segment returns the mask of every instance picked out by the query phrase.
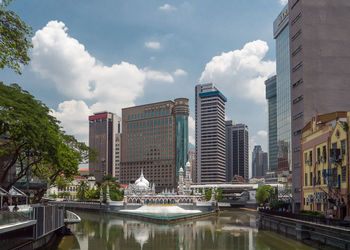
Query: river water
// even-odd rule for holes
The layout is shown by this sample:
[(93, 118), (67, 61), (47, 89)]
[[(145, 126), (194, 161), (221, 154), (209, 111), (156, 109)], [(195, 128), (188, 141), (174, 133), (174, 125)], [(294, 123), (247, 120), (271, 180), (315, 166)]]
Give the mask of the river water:
[(73, 235), (63, 237), (53, 248), (60, 249), (119, 249), (168, 250), (197, 250), (216, 249), (220, 250), (231, 249), (261, 249), (265, 250), (274, 249), (281, 249), (285, 250), (294, 249), (313, 249), (308, 246), (275, 233), (258, 230), (256, 225), (257, 213), (236, 209), (238, 210), (222, 211), (219, 216), (212, 216), (196, 220), (192, 220), (172, 225), (159, 225), (127, 218), (123, 218), (112, 214), (76, 211), (82, 220), (81, 223), (69, 226)]

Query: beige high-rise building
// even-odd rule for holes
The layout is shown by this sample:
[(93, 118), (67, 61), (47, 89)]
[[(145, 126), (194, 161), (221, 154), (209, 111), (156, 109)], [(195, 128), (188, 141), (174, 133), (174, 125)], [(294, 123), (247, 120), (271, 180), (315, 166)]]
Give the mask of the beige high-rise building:
[(345, 111), (350, 109), (350, 87), (349, 83), (350, 75), (350, 0), (289, 0), (288, 6), (289, 14), (290, 62), (291, 121), (293, 185), (294, 199), (297, 210), (299, 208), (301, 193), (301, 158), (300, 143), (303, 127), (310, 121), (313, 116), (320, 115), (337, 111)]
[(182, 167), (184, 170), (187, 159), (188, 139), (188, 119), (189, 111), (187, 98), (179, 98), (172, 101), (166, 101), (127, 108), (122, 109), (122, 124), (123, 132), (121, 142), (120, 182), (123, 184), (128, 184), (133, 182), (139, 177), (142, 169), (144, 175), (151, 183), (155, 183), (157, 191), (167, 188), (176, 188), (178, 170)]

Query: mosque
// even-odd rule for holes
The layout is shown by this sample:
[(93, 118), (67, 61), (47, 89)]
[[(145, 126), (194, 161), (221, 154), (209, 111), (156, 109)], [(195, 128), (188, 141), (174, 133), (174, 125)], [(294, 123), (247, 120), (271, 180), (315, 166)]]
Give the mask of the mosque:
[(134, 184), (130, 184), (124, 191), (124, 199), (123, 201), (124, 205), (150, 205), (148, 206), (157, 205), (162, 205), (166, 206), (177, 205), (200, 205), (204, 206), (206, 204), (211, 206), (215, 199), (215, 192), (212, 192), (212, 198), (208, 203), (206, 200), (204, 190), (201, 192), (197, 189), (193, 190), (190, 188), (192, 183), (191, 172), (191, 166), (190, 162), (186, 162), (186, 170), (185, 175), (182, 166), (179, 171), (179, 175), (178, 186), (177, 191), (165, 189), (160, 193), (155, 193), (155, 184), (150, 184), (148, 180), (144, 176), (142, 170), (140, 177), (136, 180)]

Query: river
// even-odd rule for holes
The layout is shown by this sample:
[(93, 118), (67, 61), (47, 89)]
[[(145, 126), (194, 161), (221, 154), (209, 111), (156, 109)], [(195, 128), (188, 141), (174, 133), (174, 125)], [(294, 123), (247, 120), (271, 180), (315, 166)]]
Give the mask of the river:
[(165, 250), (197, 250), (215, 249), (219, 250), (232, 249), (261, 249), (265, 250), (280, 249), (286, 250), (293, 249), (305, 250), (314, 248), (272, 232), (257, 230), (256, 222), (258, 215), (254, 212), (236, 209), (238, 210), (222, 211), (219, 216), (212, 216), (196, 220), (192, 220), (171, 225), (159, 225), (141, 221), (119, 217), (109, 213), (75, 211), (82, 219), (81, 223), (69, 226), (73, 235), (63, 237), (53, 248), (59, 249), (111, 249), (152, 250), (156, 249)]

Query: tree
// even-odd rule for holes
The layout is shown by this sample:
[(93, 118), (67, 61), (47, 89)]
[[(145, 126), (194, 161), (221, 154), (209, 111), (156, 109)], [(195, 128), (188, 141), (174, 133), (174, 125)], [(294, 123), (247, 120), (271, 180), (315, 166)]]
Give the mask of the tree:
[(77, 191), (77, 198), (80, 200), (86, 200), (88, 195), (89, 188), (87, 183), (84, 181), (80, 181)]
[(0, 69), (4, 69), (6, 67), (13, 69), (16, 73), (21, 74), (20, 69), (22, 65), (27, 65), (30, 60), (28, 53), (30, 48), (32, 48), (32, 44), (30, 38), (32, 34), (32, 28), (26, 25), (15, 12), (10, 10), (6, 10), (9, 4), (13, 0), (2, 0), (0, 3)]
[[(35, 98), (16, 84), (8, 86), (0, 82), (0, 183), (5, 183), (5, 189), (11, 187), (16, 181), (24, 176), (29, 169), (33, 174), (48, 181), (51, 184), (55, 183), (56, 179), (63, 175), (65, 179), (72, 180), (74, 176), (78, 174), (78, 165), (87, 161), (88, 159), (95, 160), (97, 153), (88, 147), (83, 143), (79, 142), (72, 136), (66, 135), (62, 130), (57, 119), (50, 115), (50, 110), (45, 104)], [(17, 167), (18, 171), (14, 179), (6, 184), (7, 176), (11, 169)], [(43, 195), (46, 190), (38, 190), (38, 197)]]
[(223, 192), (222, 188), (219, 188), (217, 189), (216, 200), (219, 201), (223, 200), (223, 195), (222, 194)]
[(256, 192), (256, 196), (255, 197), (259, 204), (264, 204), (268, 202), (274, 195), (275, 193), (274, 188), (268, 185), (263, 185), (259, 186)]

